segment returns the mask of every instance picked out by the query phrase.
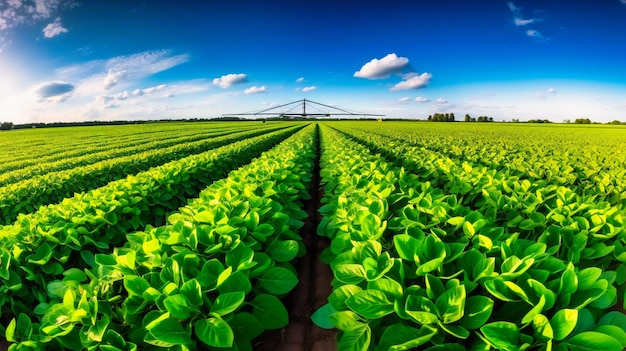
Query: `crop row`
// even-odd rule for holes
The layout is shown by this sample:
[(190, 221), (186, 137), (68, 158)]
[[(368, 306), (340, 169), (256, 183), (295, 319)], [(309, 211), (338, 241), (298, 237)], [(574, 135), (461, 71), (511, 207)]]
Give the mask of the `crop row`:
[(116, 158), (108, 159), (85, 166), (35, 176), (20, 182), (0, 187), (0, 223), (10, 223), (21, 213), (30, 213), (42, 205), (58, 202), (77, 193), (102, 186), (108, 183), (171, 161), (210, 150), (218, 147), (266, 133), (277, 128), (273, 128), (246, 131), (198, 141), (173, 145), (162, 149), (155, 149)]
[(155, 139), (141, 139), (127, 140), (123, 138), (110, 140), (107, 144), (101, 143), (92, 147), (82, 145), (80, 149), (64, 152), (58, 149), (56, 154), (52, 156), (34, 158), (30, 161), (20, 160), (13, 162), (13, 165), (4, 163), (3, 168), (16, 168), (0, 174), (0, 186), (18, 182), (42, 174), (85, 166), (100, 161), (136, 154), (142, 152), (170, 147), (179, 144), (184, 144), (234, 133), (234, 129), (221, 129), (219, 130), (204, 130), (200, 133), (196, 132), (183, 135), (162, 136), (158, 135), (154, 136)]
[[(481, 227), (488, 223), (492, 226), (503, 227), (507, 233), (517, 233), (521, 238), (546, 242), (554, 246), (555, 254), (559, 258), (568, 260), (581, 267), (597, 266), (603, 269), (614, 269), (620, 273), (619, 284), (623, 285), (626, 280), (626, 228), (621, 204), (613, 205), (608, 202), (597, 201), (596, 196), (580, 196), (566, 186), (546, 185), (541, 182), (532, 182), (484, 167), (479, 167), (467, 162), (460, 167), (446, 158), (438, 159), (400, 143), (391, 143), (386, 139), (371, 135), (355, 134), (351, 134), (376, 150), (399, 162), (407, 169), (418, 175), (424, 181), (428, 181), (430, 186), (442, 189), (442, 192), (454, 198), (457, 203), (467, 207), (474, 211), (470, 219), (471, 224), (477, 227)], [(426, 221), (415, 217), (414, 221), (421, 221), (425, 224), (440, 221), (440, 217)]]
[[(598, 139), (585, 140), (585, 135), (578, 135), (578, 139), (568, 138), (559, 139), (559, 133), (566, 133), (562, 130), (551, 130), (551, 134), (543, 135), (535, 130), (530, 138), (519, 134), (517, 139), (513, 139), (514, 133), (508, 129), (506, 133), (501, 133), (496, 129), (487, 131), (483, 130), (479, 133), (460, 130), (455, 130), (453, 135), (446, 136), (442, 130), (428, 130), (409, 128), (377, 128), (361, 126), (357, 129), (369, 134), (376, 134), (404, 144), (411, 148), (420, 149), (422, 153), (432, 154), (437, 158), (449, 158), (458, 165), (468, 162), (475, 167), (486, 167), (500, 173), (508, 174), (534, 182), (539, 182), (546, 185), (559, 185), (566, 186), (580, 194), (604, 195), (612, 203), (625, 202), (626, 184), (626, 153), (622, 152), (620, 145), (621, 138), (615, 138), (614, 142), (603, 140), (602, 145), (593, 142)], [(517, 133), (528, 132), (523, 129)]]
[(65, 199), (61, 203), (42, 207), (37, 212), (20, 216), (14, 224), (0, 228), (1, 249), (0, 258), (0, 315), (18, 315), (30, 310), (40, 297), (47, 295), (45, 283), (61, 275), (65, 267), (86, 268), (94, 253), (110, 251), (110, 247), (123, 244), (127, 232), (144, 229), (147, 224), (161, 225), (167, 213), (185, 204), (188, 197), (196, 197), (199, 192), (214, 181), (223, 178), (229, 171), (246, 163), (286, 138), (302, 127), (293, 127), (248, 139), (201, 154), (192, 156), (110, 183), (106, 186)]
[(321, 179), (325, 185), (324, 206), (319, 210), (324, 216), (317, 233), (331, 238), (331, 246), (322, 256), (334, 272), (333, 290), (328, 303), (314, 314), (314, 320), (319, 326), (339, 328), (339, 350), (400, 350), (414, 348), (433, 350), (493, 349), (516, 350), (530, 349), (557, 350), (591, 349), (620, 350), (626, 346), (626, 316), (619, 312), (608, 312), (624, 293), (624, 279), (614, 270), (617, 264), (623, 267), (624, 255), (614, 256), (614, 249), (623, 243), (623, 230), (610, 246), (610, 262), (605, 268), (575, 264), (562, 256), (566, 245), (583, 246), (588, 252), (587, 239), (602, 241), (583, 230), (557, 231), (554, 226), (536, 231), (527, 230), (531, 223), (522, 221), (513, 226), (503, 227), (464, 204), (456, 195), (444, 192), (423, 178), (430, 178), (438, 185), (437, 173), (426, 169), (415, 169), (416, 175), (394, 165), (338, 132), (328, 128), (322, 128)]
[(143, 141), (194, 134), (195, 131), (181, 130), (166, 128), (155, 129), (151, 134), (145, 132), (154, 128), (146, 126), (129, 129), (100, 127), (88, 128), (62, 128), (27, 130), (16, 130), (3, 135), (0, 139), (0, 145), (7, 153), (6, 161), (0, 166), (0, 173), (4, 173), (9, 171), (36, 164), (39, 159), (49, 162), (82, 155), (85, 149), (96, 151), (109, 149), (109, 145), (137, 145), (142, 143)]
[[(34, 165), (40, 159), (49, 162), (79, 156), (85, 153), (85, 149), (93, 151), (110, 149), (110, 145), (138, 145), (143, 142), (168, 139), (174, 137), (191, 136), (199, 133), (202, 134), (210, 130), (216, 131), (233, 128), (234, 124), (220, 123), (199, 123), (190, 128), (190, 124), (170, 123), (112, 126), (49, 128), (30, 130), (16, 130), (0, 135), (0, 148), (7, 153), (4, 161), (0, 168), (0, 173), (21, 168), (24, 165)], [(239, 124), (238, 128), (246, 128), (246, 124)]]
[[(228, 177), (212, 184), (178, 212), (169, 216), (167, 225), (128, 234), (126, 243), (115, 248), (111, 252), (83, 258), (84, 262), (37, 283), (48, 289), (40, 291), (34, 313), (28, 310), (19, 311), (6, 328), (7, 340), (14, 343), (10, 349), (130, 350), (163, 348), (171, 350), (212, 349), (230, 348), (240, 350), (252, 350), (251, 340), (266, 330), (284, 327), (287, 323), (287, 311), (279, 299), (293, 288), (298, 281), (291, 261), (303, 254), (304, 247), (297, 232), (307, 214), (301, 208), (301, 200), (308, 198), (316, 149), (317, 126), (308, 126), (249, 164), (230, 173)], [(56, 260), (49, 253), (37, 261)]]

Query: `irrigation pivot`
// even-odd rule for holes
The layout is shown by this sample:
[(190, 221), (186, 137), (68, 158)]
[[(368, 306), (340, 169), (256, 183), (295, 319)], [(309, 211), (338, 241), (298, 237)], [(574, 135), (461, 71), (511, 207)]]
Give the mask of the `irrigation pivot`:
[(386, 115), (378, 114), (371, 114), (337, 107), (324, 104), (310, 100), (304, 99), (256, 111), (250, 112), (231, 114), (224, 114), (222, 117), (264, 116), (294, 118), (314, 118), (340, 116), (365, 117), (383, 117)]

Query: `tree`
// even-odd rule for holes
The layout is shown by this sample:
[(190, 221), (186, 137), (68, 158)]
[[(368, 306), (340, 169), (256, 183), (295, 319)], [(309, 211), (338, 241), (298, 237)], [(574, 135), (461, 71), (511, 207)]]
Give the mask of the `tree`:
[(0, 124), (0, 130), (12, 130), (13, 128), (13, 123), (11, 122), (3, 122), (1, 123)]
[(591, 124), (591, 123), (590, 119), (586, 118), (579, 118), (574, 121), (575, 124)]
[(464, 121), (466, 122), (470, 122), (471, 120), (471, 116), (469, 114), (465, 114)]
[(450, 113), (450, 121), (453, 122), (455, 121), (455, 118), (454, 113)]

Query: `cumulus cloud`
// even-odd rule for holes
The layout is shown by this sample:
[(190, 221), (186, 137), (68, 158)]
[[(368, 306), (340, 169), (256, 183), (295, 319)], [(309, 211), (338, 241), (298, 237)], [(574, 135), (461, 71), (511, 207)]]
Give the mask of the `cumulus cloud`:
[(375, 58), (363, 65), (360, 70), (354, 73), (354, 77), (370, 79), (386, 79), (392, 74), (397, 74), (401, 73), (403, 69), (407, 67), (409, 63), (409, 59), (404, 57), (398, 57), (395, 53), (391, 53), (380, 59)]
[(315, 86), (307, 86), (309, 87), (305, 87), (301, 90), (304, 92), (308, 92), (316, 90), (318, 88)]
[(406, 79), (396, 84), (390, 88), (390, 91), (406, 90), (415, 89), (419, 89), (424, 87), (429, 84), (431, 77), (432, 79), (432, 74), (426, 72), (419, 75), (417, 73), (405, 76)]
[(440, 97), (440, 99), (439, 97), (436, 101), (437, 104), (446, 104), (449, 102), (445, 99)]
[(304, 77), (300, 77), (296, 79), (296, 83), (300, 83), (304, 81)]
[(267, 92), (267, 90), (265, 86), (259, 86), (261, 87), (253, 86), (252, 87), (245, 89), (244, 92), (246, 94), (252, 94), (263, 93)]
[[(8, 30), (24, 24), (31, 24), (37, 20), (44, 20), (52, 17), (60, 11), (67, 8), (71, 8), (77, 4), (72, 0), (6, 0), (0, 2), (0, 31)], [(62, 33), (66, 29), (61, 26), (59, 21), (59, 27), (53, 22), (46, 27), (50, 27), (48, 33), (57, 33), (52, 36)], [(2, 48), (4, 39), (2, 31), (0, 34), (0, 51)], [(46, 29), (44, 29), (44, 36), (46, 33)]]
[(402, 103), (409, 102), (411, 100), (410, 97), (403, 97), (399, 99), (398, 98), (397, 102)]
[(416, 98), (415, 101), (422, 103), (428, 102), (431, 100), (425, 97), (420, 96)]
[[(557, 92), (557, 90), (556, 89), (551, 87), (552, 88), (549, 88), (548, 87), (547, 92), (553, 94)], [(625, 1), (626, 1), (626, 0), (623, 0)]]
[(53, 22), (47, 25), (42, 31), (44, 34), (45, 38), (52, 38), (62, 33), (67, 33), (68, 31), (67, 29), (63, 27), (62, 23), (60, 18), (56, 18)]
[(240, 74), (230, 74), (224, 75), (219, 78), (217, 78), (213, 79), (213, 84), (219, 86), (223, 89), (229, 88), (230, 87), (236, 84), (239, 84), (247, 82), (247, 75), (242, 73)]

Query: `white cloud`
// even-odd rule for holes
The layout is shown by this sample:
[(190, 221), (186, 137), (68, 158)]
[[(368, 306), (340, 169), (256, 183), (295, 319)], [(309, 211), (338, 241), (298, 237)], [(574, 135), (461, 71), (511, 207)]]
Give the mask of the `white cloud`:
[(304, 77), (300, 77), (296, 79), (296, 83), (300, 83), (304, 81)]
[(399, 99), (398, 98), (397, 102), (402, 103), (408, 102), (412, 99), (409, 97), (403, 97)]
[(516, 6), (513, 2), (508, 2), (507, 4), (509, 8), (514, 14), (518, 14), (521, 10), (521, 8)]
[(47, 38), (51, 38), (56, 36), (62, 33), (65, 33), (70, 32), (65, 28), (64, 28), (61, 22), (61, 18), (56, 18), (53, 23), (48, 24), (42, 31), (43, 32), (45, 37)]
[(524, 26), (535, 22), (535, 19), (533, 18), (529, 19), (525, 19), (519, 18), (515, 17), (517, 18), (514, 18), (514, 22), (516, 26)]
[(123, 56), (119, 56), (104, 60), (94, 60), (79, 64), (60, 68), (56, 70), (57, 79), (77, 82), (77, 94), (91, 97), (103, 94), (114, 87), (118, 89), (135, 89), (136, 84), (145, 78), (188, 61), (188, 54), (174, 55), (168, 50), (154, 50)]
[(244, 93), (247, 94), (252, 94), (263, 93), (267, 92), (267, 90), (265, 86), (259, 86), (261, 87), (254, 86), (244, 90)]
[[(551, 87), (552, 88), (549, 88), (548, 87), (547, 92), (553, 94), (557, 92), (557, 90), (556, 89)], [(625, 1), (626, 1), (626, 0), (623, 0)]]
[(422, 103), (428, 102), (431, 100), (425, 97), (420, 96), (416, 98), (415, 101)]
[(229, 88), (230, 87), (236, 84), (239, 84), (247, 82), (247, 75), (245, 74), (228, 74), (222, 76), (218, 78), (213, 79), (213, 84), (219, 86), (223, 89)]
[(362, 66), (360, 70), (354, 73), (354, 77), (370, 79), (383, 79), (387, 78), (392, 74), (400, 74), (404, 68), (408, 66), (409, 62), (408, 58), (402, 57), (398, 57), (395, 53), (391, 53), (380, 59), (375, 58)]
[(440, 99), (439, 97), (436, 101), (437, 104), (446, 104), (449, 102), (445, 99), (440, 97)]
[(621, 0), (619, 1), (623, 4), (626, 4), (626, 0)]
[[(73, 7), (77, 4), (72, 0), (2, 0), (0, 3), (0, 31), (8, 30), (24, 24), (31, 24), (37, 20), (44, 20), (52, 17), (57, 13), (64, 9)], [(68, 30), (61, 26), (51, 22), (44, 30), (44, 35), (46, 35), (46, 29), (48, 29), (48, 34), (57, 33), (51, 36), (54, 36)], [(0, 34), (0, 52), (7, 42), (1, 31)]]
[(429, 84), (430, 79), (432, 78), (432, 74), (426, 72), (419, 75), (417, 73), (405, 76), (406, 79), (396, 84), (390, 88), (390, 91), (406, 90), (415, 89), (419, 89), (424, 87)]
[(544, 37), (539, 31), (532, 29), (526, 31), (527, 36), (539, 39), (544, 39)]
[(308, 92), (316, 90), (318, 88), (315, 86), (310, 86), (302, 88), (303, 93), (304, 92)]
[(103, 82), (103, 84), (104, 88), (108, 90), (109, 89), (118, 84), (121, 79), (126, 75), (125, 71), (112, 72), (114, 71), (110, 70), (109, 71)]

